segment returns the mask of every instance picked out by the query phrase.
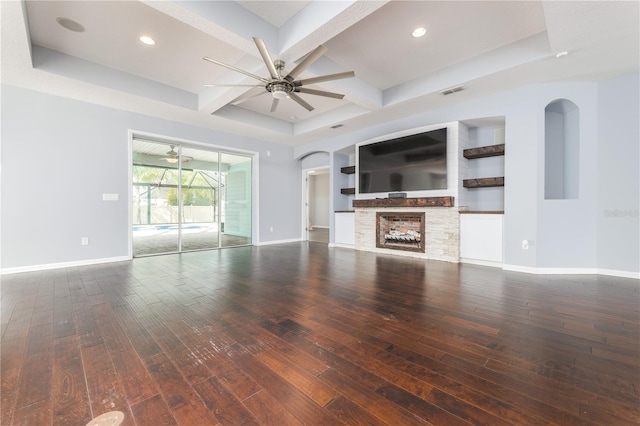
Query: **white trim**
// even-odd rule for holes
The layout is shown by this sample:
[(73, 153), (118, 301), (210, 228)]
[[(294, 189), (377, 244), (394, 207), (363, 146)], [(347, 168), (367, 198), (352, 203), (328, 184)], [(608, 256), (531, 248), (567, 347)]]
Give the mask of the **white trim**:
[(308, 241), (308, 225), (310, 221), (309, 204), (308, 198), (309, 188), (308, 175), (308, 171), (313, 169), (302, 169), (301, 172), (302, 183), (301, 188), (301, 198), (302, 202), (301, 215), (301, 241)]
[(597, 274), (597, 269), (593, 268), (543, 268), (515, 265), (504, 264), (502, 269), (509, 271), (521, 272), (533, 274), (553, 274), (557, 275), (566, 274)]
[(260, 182), (259, 175), (260, 153), (256, 151), (252, 158), (252, 192), (251, 199), (252, 207), (251, 211), (252, 217), (252, 245), (259, 240), (260, 232), (259, 234), (260, 224), (260, 213), (259, 196), (260, 192), (259, 183)]
[[(356, 170), (359, 170), (359, 147), (389, 140), (436, 130), (443, 129), (447, 129), (447, 142), (446, 146), (447, 152), (447, 187), (443, 189), (419, 190), (415, 190), (407, 191), (407, 197), (426, 197), (453, 196), (456, 208), (459, 206), (459, 171), (460, 161), (462, 151), (459, 147), (459, 121), (451, 121), (443, 123), (427, 125), (395, 132), (375, 137), (355, 144), (355, 160)], [(354, 199), (359, 200), (364, 199), (387, 198), (389, 193), (371, 192), (373, 193), (359, 193), (359, 173), (355, 173), (355, 184), (356, 192)]]
[(127, 162), (128, 160), (127, 170), (128, 202), (127, 210), (128, 218), (128, 241), (127, 243), (128, 257), (133, 258), (133, 182), (133, 146), (134, 130), (128, 129), (128, 145)]
[(461, 257), (459, 260), (461, 264), (462, 263), (478, 265), (485, 266), (502, 268), (504, 263), (500, 262), (499, 262), (483, 260), (464, 258)]
[(626, 278), (636, 279), (640, 279), (640, 272), (625, 271), (605, 269), (600, 269), (599, 267), (598, 271), (598, 274)]
[(530, 267), (515, 265), (503, 265), (503, 270), (528, 273), (533, 274), (565, 275), (604, 275), (636, 279), (640, 279), (640, 273), (636, 272), (593, 268), (544, 268)]
[[(309, 226), (310, 222), (310, 211), (311, 203), (309, 187), (309, 177), (312, 176), (311, 171), (322, 170), (326, 170), (330, 173), (331, 169), (329, 165), (324, 166), (312, 167), (302, 169), (302, 216), (301, 225), (302, 241), (309, 241), (309, 231), (315, 228), (323, 228), (320, 226)], [(331, 192), (331, 182), (329, 182), (329, 192)], [(330, 201), (330, 209), (332, 205), (332, 201)], [(329, 226), (325, 227), (329, 229)]]
[(222, 145), (213, 144), (171, 136), (157, 134), (133, 129), (129, 129), (133, 137), (137, 136), (143, 139), (150, 139), (149, 142), (154, 142), (170, 144), (174, 143), (175, 144), (186, 145), (192, 148), (207, 148), (212, 151), (226, 151), (227, 153), (240, 154), (251, 156), (259, 153), (257, 151), (240, 149)]
[(39, 271), (72, 267), (85, 266), (126, 261), (132, 261), (131, 257), (123, 256), (116, 257), (84, 260), (80, 261), (74, 261), (57, 263), (34, 265), (21, 267), (5, 268), (0, 270), (0, 275), (13, 274), (18, 273)]
[(302, 238), (293, 238), (295, 239), (278, 240), (262, 242), (253, 245), (260, 246), (282, 244), (296, 242), (303, 242)]
[(330, 248), (342, 248), (351, 249), (355, 249), (355, 245), (351, 245), (338, 243), (329, 243), (328, 246)]

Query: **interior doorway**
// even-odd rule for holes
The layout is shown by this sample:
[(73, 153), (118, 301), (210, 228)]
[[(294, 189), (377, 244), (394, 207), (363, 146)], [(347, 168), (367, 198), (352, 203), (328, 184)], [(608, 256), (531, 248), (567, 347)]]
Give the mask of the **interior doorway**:
[(330, 212), (329, 169), (328, 167), (305, 170), (304, 178), (305, 194), (305, 223), (306, 240), (316, 242), (329, 243)]

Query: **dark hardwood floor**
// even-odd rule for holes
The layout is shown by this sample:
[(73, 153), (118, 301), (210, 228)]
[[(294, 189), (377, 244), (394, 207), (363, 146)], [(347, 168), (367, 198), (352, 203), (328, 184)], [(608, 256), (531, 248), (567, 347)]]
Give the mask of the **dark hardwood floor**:
[(295, 243), (143, 258), (128, 262), (2, 276), (1, 425), (84, 425), (103, 412), (122, 411), (127, 425), (419, 425), (542, 425), (622, 425), (639, 423), (640, 363), (639, 359), (640, 284), (637, 280), (598, 276), (539, 276), (508, 272), (499, 269), (386, 256), (335, 248), (319, 243)]

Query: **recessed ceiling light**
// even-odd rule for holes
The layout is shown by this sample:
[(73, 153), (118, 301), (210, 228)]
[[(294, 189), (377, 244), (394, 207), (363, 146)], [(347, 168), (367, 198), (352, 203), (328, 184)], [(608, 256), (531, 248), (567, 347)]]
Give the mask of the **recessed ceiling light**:
[(564, 51), (560, 52), (556, 54), (556, 58), (558, 58), (568, 55), (569, 52), (567, 51)]
[(414, 38), (418, 38), (422, 37), (426, 34), (426, 30), (424, 27), (420, 27), (413, 30), (412, 35)]
[(155, 40), (152, 38), (148, 36), (142, 36), (138, 39), (143, 43), (151, 46), (156, 44)]
[(56, 17), (56, 22), (63, 27), (71, 31), (78, 32), (80, 33), (85, 31), (85, 30), (84, 26), (75, 21), (72, 20), (68, 18), (62, 17), (58, 17), (57, 19)]

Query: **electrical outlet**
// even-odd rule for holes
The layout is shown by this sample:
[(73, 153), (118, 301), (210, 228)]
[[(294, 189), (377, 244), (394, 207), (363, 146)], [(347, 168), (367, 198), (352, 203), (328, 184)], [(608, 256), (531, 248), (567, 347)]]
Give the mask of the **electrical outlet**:
[(523, 240), (522, 243), (521, 248), (524, 250), (528, 250), (529, 248), (529, 241), (527, 240)]
[(86, 246), (84, 245), (89, 245), (89, 238), (87, 237), (82, 237), (81, 240), (81, 245)]
[(270, 226), (269, 231), (272, 232), (273, 232), (274, 229), (273, 226)]

